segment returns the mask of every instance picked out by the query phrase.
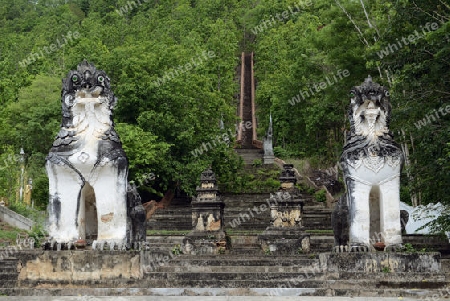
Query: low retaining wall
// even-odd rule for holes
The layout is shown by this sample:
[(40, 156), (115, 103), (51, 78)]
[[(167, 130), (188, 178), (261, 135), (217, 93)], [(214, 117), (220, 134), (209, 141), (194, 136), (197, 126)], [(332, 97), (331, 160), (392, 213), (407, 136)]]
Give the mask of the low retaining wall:
[(0, 206), (0, 220), (1, 220), (11, 225), (20, 229), (27, 230), (27, 231), (31, 230), (34, 224), (35, 223), (31, 220), (11, 210), (4, 206)]

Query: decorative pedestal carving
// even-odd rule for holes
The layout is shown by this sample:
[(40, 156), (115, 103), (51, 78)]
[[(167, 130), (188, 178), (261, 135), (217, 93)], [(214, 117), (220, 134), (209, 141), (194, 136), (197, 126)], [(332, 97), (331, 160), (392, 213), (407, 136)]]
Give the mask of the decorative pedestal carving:
[(352, 88), (349, 115), (351, 129), (344, 146), (340, 161), (347, 190), (346, 195), (340, 199), (332, 216), (333, 226), (335, 234), (335, 246), (334, 251), (366, 251), (373, 250), (373, 243), (382, 242), (387, 250), (395, 250), (402, 245), (400, 210), (400, 173), (404, 157), (400, 146), (393, 140), (393, 136), (389, 130), (389, 123), (391, 116), (391, 107), (389, 99), (389, 92), (382, 86), (373, 82), (370, 76), (359, 86)]
[(197, 188), (197, 197), (194, 197), (192, 203), (192, 223), (193, 229), (186, 237), (183, 242), (184, 246), (184, 253), (195, 254), (202, 254), (206, 253), (213, 254), (220, 252), (224, 252), (226, 248), (226, 235), (223, 229), (224, 225), (223, 218), (225, 205), (218, 195), (218, 189), (214, 172), (209, 168), (201, 174), (200, 184)]
[(264, 251), (275, 252), (281, 254), (296, 254), (304, 252), (306, 253), (310, 251), (309, 235), (303, 231), (302, 222), (302, 215), (304, 202), (298, 190), (295, 186), (296, 180), (292, 164), (285, 164), (280, 177), (281, 187), (275, 194), (271, 194), (269, 201), (271, 213), (271, 224), (258, 238)]

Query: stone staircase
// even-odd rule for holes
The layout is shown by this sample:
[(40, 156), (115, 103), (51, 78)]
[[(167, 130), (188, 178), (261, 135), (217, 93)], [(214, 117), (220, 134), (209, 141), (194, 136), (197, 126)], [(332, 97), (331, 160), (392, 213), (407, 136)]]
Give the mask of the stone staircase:
[[(145, 273), (141, 279), (102, 279), (90, 280), (81, 278), (70, 283), (62, 281), (17, 281), (17, 269), (11, 269), (17, 261), (7, 259), (8, 264), (0, 264), (0, 275), (10, 275), (10, 280), (0, 282), (0, 293), (8, 295), (37, 296), (85, 295), (98, 296), (128, 295), (133, 296), (261, 296), (310, 296), (381, 297), (411, 298), (418, 299), (448, 290), (449, 280), (448, 275), (422, 272), (398, 273), (381, 272), (363, 273), (330, 273), (322, 269), (322, 262), (318, 255), (310, 254), (301, 254), (294, 256), (252, 255), (226, 254), (194, 256), (190, 255), (179, 255), (167, 256), (168, 260), (161, 260), (149, 271), (144, 269)], [(448, 261), (445, 266), (448, 268)]]
[(0, 260), (0, 288), (13, 288), (17, 286), (18, 270), (18, 259), (14, 258), (5, 258)]
[(331, 217), (332, 209), (325, 208), (324, 203), (318, 203), (308, 206), (309, 205), (304, 206), (304, 212), (302, 217), (303, 219), (303, 226), (308, 230), (332, 230), (331, 221)]
[[(210, 287), (233, 288), (264, 288), (277, 287), (298, 276), (299, 274), (310, 273), (314, 266), (318, 264), (318, 259), (310, 259), (306, 256), (294, 258), (263, 256), (238, 256), (231, 254), (229, 255), (217, 255), (203, 256), (199, 257), (182, 255), (175, 258), (166, 265), (159, 268), (155, 272), (146, 274), (145, 278), (152, 281), (153, 287), (165, 287), (169, 288), (182, 287), (199, 287), (206, 288)], [(315, 288), (320, 287), (322, 281), (311, 280), (302, 283), (302, 287), (311, 287)], [(316, 272), (315, 277), (321, 278), (322, 273)]]
[(179, 230), (179, 231), (192, 229), (192, 221), (191, 204), (190, 206), (191, 199), (188, 197), (184, 197), (176, 196), (171, 202), (168, 208), (158, 210), (154, 213), (149, 221), (147, 221), (147, 229), (150, 230)]
[[(267, 205), (268, 194), (242, 194), (238, 195), (228, 194), (222, 196), (225, 204), (224, 215), (224, 223), (225, 229), (232, 239), (232, 252), (235, 254), (259, 254), (262, 252), (257, 240), (257, 236), (263, 232), (269, 225), (270, 221), (270, 211)], [(311, 198), (307, 199), (304, 207), (303, 224), (306, 231), (311, 231), (311, 242), (312, 252), (316, 252), (331, 251), (334, 240), (331, 230), (331, 210), (326, 208), (323, 203), (317, 203)], [(169, 208), (158, 210), (147, 223), (147, 228), (151, 230), (176, 230), (189, 232), (192, 228), (191, 215), (191, 209), (188, 198), (175, 198), (170, 205)], [(172, 249), (176, 244), (181, 244), (183, 236), (174, 235), (172, 238), (169, 236), (147, 236), (151, 246), (157, 246), (160, 248)], [(265, 204), (268, 210), (263, 211), (259, 210), (255, 211), (254, 207), (259, 208)]]
[(235, 151), (243, 160), (245, 165), (251, 165), (256, 161), (258, 160), (262, 161), (264, 153), (262, 149), (254, 148), (236, 148)]

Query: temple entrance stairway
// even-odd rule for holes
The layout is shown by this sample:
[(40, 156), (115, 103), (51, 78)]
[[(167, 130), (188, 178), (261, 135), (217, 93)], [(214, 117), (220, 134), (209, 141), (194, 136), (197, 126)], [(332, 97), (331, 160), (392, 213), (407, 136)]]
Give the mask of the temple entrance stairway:
[(448, 263), (446, 273), (391, 273), (387, 272), (359, 273), (329, 273), (322, 270), (318, 254), (301, 254), (289, 257), (285, 256), (261, 255), (251, 256), (231, 254), (225, 254), (194, 256), (182, 254), (171, 256), (170, 260), (162, 262), (150, 270), (146, 270), (141, 279), (98, 279), (94, 280), (82, 279), (63, 282), (17, 280), (17, 272), (4, 265), (0, 266), (0, 275), (8, 275), (11, 280), (0, 282), (0, 292), (4, 295), (43, 296), (143, 296), (298, 296), (395, 297), (399, 300), (424, 299), (424, 296), (440, 294), (444, 297), (450, 285)]
[[(225, 204), (224, 215), (224, 220), (225, 230), (234, 242), (231, 252), (247, 254), (251, 255), (252, 251), (257, 254), (263, 252), (257, 242), (257, 236), (263, 232), (270, 224), (270, 210), (257, 213), (251, 209), (255, 207), (259, 208), (263, 204), (267, 204), (270, 194), (226, 194), (222, 196)], [(192, 222), (190, 202), (189, 198), (174, 197), (168, 208), (158, 210), (147, 223), (147, 229), (156, 234), (148, 237), (149, 242), (156, 247), (169, 249), (182, 242), (183, 234), (187, 234), (192, 228)], [(303, 219), (303, 225), (305, 230), (311, 234), (311, 246), (313, 252), (331, 251), (334, 240), (331, 227), (331, 209), (325, 208), (324, 204), (315, 201), (312, 196), (308, 196), (305, 200)]]
[(241, 65), (239, 66), (237, 75), (240, 80), (240, 91), (239, 104), (237, 109), (241, 124), (238, 128), (235, 151), (243, 160), (244, 164), (249, 165), (253, 164), (257, 160), (262, 160), (263, 158), (262, 142), (257, 140), (256, 130), (257, 126), (255, 107), (255, 82), (253, 72), (253, 53), (242, 53), (241, 58)]

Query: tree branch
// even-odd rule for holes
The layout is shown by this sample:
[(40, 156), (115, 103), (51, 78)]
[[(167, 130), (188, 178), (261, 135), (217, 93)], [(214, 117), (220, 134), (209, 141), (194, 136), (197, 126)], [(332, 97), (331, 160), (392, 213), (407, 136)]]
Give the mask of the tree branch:
[(359, 34), (363, 40), (365, 45), (368, 47), (369, 47), (369, 44), (365, 38), (362, 32), (355, 22), (353, 20), (351, 16), (345, 9), (338, 1), (339, 0), (335, 0), (336, 4), (340, 7), (347, 16), (352, 23), (355, 27)]
[(375, 27), (377, 26), (372, 25), (371, 20), (370, 22), (369, 16), (366, 10), (363, 0), (360, 0), (361, 5), (363, 9), (365, 15), (369, 26), (369, 28), (374, 28), (377, 34), (378, 38), (380, 37), (380, 34), (377, 28)]

